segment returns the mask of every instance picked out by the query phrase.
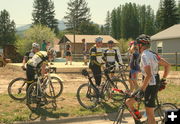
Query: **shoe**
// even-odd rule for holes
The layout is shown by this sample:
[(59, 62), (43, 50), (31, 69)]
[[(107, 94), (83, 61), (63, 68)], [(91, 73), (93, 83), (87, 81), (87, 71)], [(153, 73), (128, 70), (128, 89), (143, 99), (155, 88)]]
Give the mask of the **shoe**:
[(68, 63), (65, 63), (65, 65), (68, 65)]

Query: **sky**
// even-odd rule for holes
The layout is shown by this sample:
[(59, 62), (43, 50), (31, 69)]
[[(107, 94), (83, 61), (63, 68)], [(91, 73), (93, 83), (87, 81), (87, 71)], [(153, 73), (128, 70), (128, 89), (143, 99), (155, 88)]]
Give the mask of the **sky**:
[[(87, 4), (88, 2), (88, 6), (90, 9), (91, 17), (92, 21), (98, 24), (104, 24), (107, 12), (107, 11), (111, 11), (115, 8), (119, 6), (120, 4), (123, 5), (128, 2), (136, 3), (141, 5), (145, 4), (146, 5), (150, 5), (155, 12), (156, 12), (159, 6), (159, 4), (160, 0), (86, 0)], [(17, 27), (27, 24), (33, 23), (32, 22), (32, 18), (33, 4), (34, 0), (0, 0), (0, 10), (1, 12), (4, 8), (5, 9), (9, 12), (11, 20), (14, 20), (16, 24)], [(59, 20), (63, 20), (63, 18), (66, 14), (67, 8), (67, 3), (71, 0), (51, 0), (54, 1), (55, 8), (55, 12), (56, 14), (55, 18)], [(179, 0), (175, 0), (177, 1)]]

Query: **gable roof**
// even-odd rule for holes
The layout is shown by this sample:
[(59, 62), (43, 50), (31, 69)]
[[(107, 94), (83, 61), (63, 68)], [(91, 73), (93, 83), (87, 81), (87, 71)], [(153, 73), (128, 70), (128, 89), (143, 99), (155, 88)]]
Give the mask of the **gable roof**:
[[(98, 37), (102, 37), (103, 39), (103, 43), (106, 43), (110, 40), (114, 41), (114, 43), (118, 43), (118, 41), (113, 38), (109, 35), (75, 35), (75, 42), (78, 43), (82, 43), (82, 39), (85, 39), (86, 41), (86, 43), (95, 43), (95, 39)], [(67, 34), (63, 36), (66, 37), (66, 41), (64, 42), (69, 41), (72, 43), (74, 42), (74, 35), (71, 35)], [(63, 43), (63, 38), (62, 38), (59, 43)]]
[(151, 35), (151, 40), (158, 40), (167, 39), (171, 39), (180, 38), (180, 24), (175, 24), (177, 25), (174, 25), (156, 34), (152, 36)]

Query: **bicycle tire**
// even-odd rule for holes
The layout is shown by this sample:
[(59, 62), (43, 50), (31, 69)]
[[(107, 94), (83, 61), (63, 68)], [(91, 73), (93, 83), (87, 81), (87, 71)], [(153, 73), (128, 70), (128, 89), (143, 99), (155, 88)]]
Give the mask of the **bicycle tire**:
[[(27, 85), (26, 80), (25, 78), (17, 78), (15, 79), (14, 79), (9, 83), (8, 88), (8, 93), (9, 95), (12, 99), (22, 101), (26, 99), (26, 89)], [(14, 88), (18, 88), (16, 89), (12, 88), (15, 86), (13, 85), (18, 85)], [(20, 85), (20, 84), (22, 81), (22, 85)], [(22, 86), (23, 86), (21, 90), (20, 88)], [(21, 91), (24, 91), (22, 94)], [(20, 86), (19, 88), (19, 84)]]
[(39, 110), (40, 108), (40, 99), (36, 96), (38, 96), (37, 83), (34, 83), (30, 85), (27, 91), (27, 99), (26, 104), (31, 111), (34, 112)]
[[(118, 79), (119, 80), (115, 79), (117, 80), (113, 80), (114, 85), (115, 84), (112, 88), (119, 89), (124, 91), (128, 91), (129, 90), (128, 86), (125, 81)], [(124, 98), (124, 94), (121, 94), (123, 93), (113, 91), (111, 95), (111, 96), (114, 101), (120, 101)]]
[(122, 122), (123, 115), (124, 113), (124, 109), (123, 108), (119, 108), (117, 115), (115, 118), (114, 122), (112, 123), (115, 124), (121, 124)]
[[(77, 98), (77, 99), (80, 105), (85, 108), (88, 109), (92, 109), (96, 107), (98, 102), (98, 96), (94, 89), (90, 84), (86, 83), (81, 85), (80, 86), (77, 91), (77, 96), (76, 94)], [(82, 96), (80, 95), (84, 95), (85, 97), (84, 99), (80, 97)], [(89, 100), (90, 104), (91, 105), (87, 105), (86, 102), (88, 102)], [(86, 97), (87, 99), (87, 100), (85, 99)]]
[[(48, 85), (50, 86), (46, 87), (45, 91), (46, 89), (45, 94), (48, 99), (49, 98), (53, 98), (54, 99), (58, 97), (62, 94), (63, 90), (63, 84), (61, 80), (57, 77), (51, 77), (51, 82), (50, 81)], [(55, 80), (58, 82), (52, 82), (53, 81)], [(53, 92), (53, 96), (51, 93)], [(55, 89), (56, 87), (57, 89), (58, 90)], [(52, 89), (53, 91), (51, 91)]]
[(164, 124), (166, 119), (165, 116), (165, 111), (167, 110), (171, 110), (178, 109), (177, 106), (171, 103), (164, 103), (161, 105), (156, 107), (154, 111), (155, 116), (156, 120), (156, 122), (161, 122), (161, 124)]

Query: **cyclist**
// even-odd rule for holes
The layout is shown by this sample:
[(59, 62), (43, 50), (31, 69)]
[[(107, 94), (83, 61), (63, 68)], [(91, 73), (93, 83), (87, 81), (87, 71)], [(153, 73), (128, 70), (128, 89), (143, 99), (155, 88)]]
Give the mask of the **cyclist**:
[(49, 48), (46, 53), (46, 51), (40, 51), (36, 53), (35, 54), (32, 58), (28, 60), (27, 65), (26, 73), (27, 79), (27, 90), (28, 88), (30, 85), (30, 84), (34, 82), (35, 78), (35, 70), (38, 70), (39, 73), (40, 71), (42, 78), (46, 72), (45, 69), (45, 68), (48, 63), (48, 60), (52, 59), (54, 54), (53, 55), (54, 51), (52, 48)]
[(25, 57), (24, 55), (23, 60), (22, 64), (23, 62), (22, 69), (24, 70), (25, 69), (25, 65), (29, 59), (31, 59), (34, 55), (34, 54), (40, 50), (40, 47), (38, 43), (32, 43), (32, 47), (31, 51), (25, 53)]
[(113, 49), (114, 42), (111, 40), (109, 41), (108, 42), (108, 49), (104, 51), (104, 57), (103, 57), (106, 63), (106, 67), (109, 68), (110, 67), (111, 76), (113, 77), (114, 76), (115, 68), (116, 67), (115, 62), (117, 62), (119, 64), (123, 63), (121, 62), (123, 61), (119, 59), (122, 57), (119, 56), (116, 49)]
[(103, 54), (102, 44), (103, 38), (99, 37), (98, 37), (95, 39), (96, 45), (93, 46), (90, 50), (90, 59), (89, 68), (91, 69), (95, 79), (96, 85), (99, 87), (101, 83), (101, 66), (103, 62), (102, 56)]
[(70, 60), (70, 65), (72, 65), (72, 55), (70, 42), (68, 40), (66, 47), (66, 64), (64, 65), (68, 65), (68, 60)]
[(137, 48), (136, 44), (137, 45), (135, 41), (131, 41), (129, 45), (130, 61), (130, 65), (129, 63), (130, 68), (129, 77), (130, 88), (130, 92), (133, 92), (134, 88), (136, 90), (138, 89), (138, 85), (137, 80), (139, 70), (140, 72), (139, 61), (139, 53), (137, 49)]
[(137, 39), (138, 49), (141, 55), (140, 67), (143, 77), (142, 86), (140, 86), (140, 89), (136, 91), (136, 94), (135, 99), (133, 98), (128, 99), (126, 102), (127, 106), (133, 111), (135, 111), (135, 109), (133, 106), (134, 103), (143, 97), (144, 97), (145, 101), (145, 107), (147, 115), (148, 120), (148, 124), (156, 124), (154, 114), (155, 103), (155, 99), (157, 95), (158, 89), (158, 85), (160, 81), (158, 73), (158, 65), (160, 65), (164, 67), (164, 70), (162, 82), (163, 80), (164, 82), (169, 72), (170, 66), (170, 64), (160, 57), (155, 53), (149, 50), (150, 46), (150, 37), (144, 34), (141, 34)]

